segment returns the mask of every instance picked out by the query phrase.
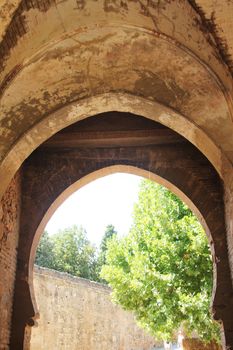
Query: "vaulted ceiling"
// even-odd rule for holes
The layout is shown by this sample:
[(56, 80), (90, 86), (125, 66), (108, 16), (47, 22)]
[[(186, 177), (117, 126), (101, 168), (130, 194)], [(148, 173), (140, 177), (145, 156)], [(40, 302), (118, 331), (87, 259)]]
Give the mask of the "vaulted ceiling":
[[(233, 67), (233, 2), (230, 0), (189, 0), (190, 3), (208, 24), (210, 30), (217, 40), (219, 47), (223, 52), (222, 52), (232, 71)], [(1, 20), (0, 25), (0, 39), (3, 38), (8, 26), (11, 21), (13, 16), (22, 0), (0, 0), (0, 16)]]
[(0, 0), (0, 68), (0, 161), (0, 180), (4, 182), (4, 172), (14, 172), (31, 152), (48, 138), (61, 129), (83, 118), (104, 112), (115, 110), (138, 114), (157, 121), (173, 129), (198, 147), (214, 165), (222, 177), (226, 166), (230, 168), (233, 161), (233, 86), (232, 81), (233, 63), (233, 2), (229, 0), (92, 0)]

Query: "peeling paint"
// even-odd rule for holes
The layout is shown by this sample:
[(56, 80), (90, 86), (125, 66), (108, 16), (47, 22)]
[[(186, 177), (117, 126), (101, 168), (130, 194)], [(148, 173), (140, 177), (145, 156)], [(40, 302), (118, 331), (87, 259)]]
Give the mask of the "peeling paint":
[(222, 37), (219, 34), (218, 28), (216, 24), (216, 15), (213, 11), (210, 19), (207, 19), (205, 14), (201, 7), (201, 6), (198, 5), (198, 1), (196, 0), (188, 0), (191, 5), (198, 14), (199, 14), (200, 18), (199, 26), (204, 33), (207, 34), (209, 43), (215, 47), (217, 47), (219, 54), (219, 58), (226, 64), (230, 71), (232, 76), (233, 76), (233, 58), (229, 51), (228, 44), (226, 40)]
[(135, 93), (144, 96), (150, 97), (150, 96), (154, 98), (158, 101), (166, 105), (171, 105), (175, 104), (177, 100), (182, 101), (184, 98), (189, 96), (189, 93), (184, 91), (176, 84), (175, 80), (170, 81), (164, 77), (164, 79), (156, 75), (149, 71), (141, 71), (136, 73), (141, 77), (136, 82), (134, 88)]
[(1, 57), (0, 65), (0, 69), (4, 69), (4, 62), (9, 55), (11, 51), (17, 44), (19, 39), (23, 36), (28, 32), (28, 28), (26, 18), (26, 13), (32, 9), (37, 9), (42, 12), (47, 12), (52, 5), (55, 6), (55, 0), (36, 0), (32, 1), (28, 0), (22, 0), (19, 5), (4, 35), (3, 39), (0, 43), (0, 59)]

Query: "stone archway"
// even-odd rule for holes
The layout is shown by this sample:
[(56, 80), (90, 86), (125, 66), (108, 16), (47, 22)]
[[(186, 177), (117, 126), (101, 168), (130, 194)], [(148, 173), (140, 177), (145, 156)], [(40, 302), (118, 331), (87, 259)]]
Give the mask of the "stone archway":
[(98, 114), (112, 111), (127, 112), (143, 116), (147, 118), (158, 122), (174, 130), (196, 146), (209, 160), (218, 172), (221, 178), (226, 178), (231, 168), (229, 161), (209, 136), (200, 128), (194, 123), (181, 114), (172, 109), (157, 102), (129, 94), (115, 93), (109, 93), (75, 102), (63, 107), (49, 115), (31, 128), (19, 138), (0, 165), (0, 179), (2, 185), (0, 189), (3, 193), (9, 182), (23, 162), (32, 152), (50, 137), (64, 128), (76, 122)]
[[(1, 0), (1, 10), (3, 17), (0, 27), (0, 193), (4, 206), (3, 221), (7, 221), (8, 213), (7, 204), (13, 206), (11, 181), (19, 168), (35, 149), (55, 133), (73, 123), (96, 114), (115, 110), (137, 114), (156, 120), (179, 133), (196, 146), (208, 159), (217, 171), (224, 184), (224, 198), (228, 249), (225, 259), (229, 260), (231, 272), (233, 278), (233, 173), (232, 169), (233, 157), (233, 103), (232, 64), (224, 42), (222, 46), (216, 33), (224, 27), (221, 38), (227, 42), (232, 53), (231, 35), (228, 31), (232, 6), (227, 0), (215, 7), (210, 0), (149, 1), (139, 0), (130, 1), (107, 0), (89, 1), (81, 0)], [(11, 293), (3, 285), (3, 294), (9, 298), (5, 333), (0, 335), (1, 341), (8, 347), (11, 305), (13, 301), (11, 294), (14, 288), (15, 258), (12, 258), (6, 268), (12, 271), (10, 287)], [(3, 246), (12, 257), (16, 256), (18, 232), (15, 232), (14, 239)], [(21, 195), (17, 181), (13, 180), (17, 194), (14, 199), (20, 202)], [(209, 14), (206, 18), (201, 8), (202, 6)], [(20, 214), (20, 206), (17, 206), (17, 219)], [(215, 14), (220, 28), (216, 27)], [(6, 227), (7, 232), (15, 231)]]
[(225, 336), (226, 346), (232, 346), (231, 317), (232, 312), (231, 299), (232, 289), (229, 264), (227, 257), (227, 242), (225, 230), (224, 205), (222, 198), (222, 186), (220, 178), (208, 160), (192, 145), (176, 133), (162, 125), (141, 117), (125, 113), (113, 112), (86, 119), (73, 125), (57, 134), (38, 148), (25, 162), (22, 169), (22, 205), (17, 277), (15, 295), (11, 346), (14, 350), (21, 349), (25, 339), (25, 328), (29, 329), (37, 315), (32, 285), (31, 274), (34, 253), (45, 222), (59, 203), (72, 191), (86, 182), (107, 172), (121, 169), (135, 173), (145, 174), (169, 187), (191, 206), (198, 215), (208, 234), (213, 256), (214, 270), (213, 309), (216, 318), (222, 321)]

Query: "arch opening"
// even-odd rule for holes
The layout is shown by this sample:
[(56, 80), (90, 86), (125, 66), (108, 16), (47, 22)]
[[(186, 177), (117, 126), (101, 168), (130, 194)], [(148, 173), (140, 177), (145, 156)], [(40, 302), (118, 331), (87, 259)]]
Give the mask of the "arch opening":
[[(82, 178), (74, 183), (66, 189), (59, 195), (48, 209), (37, 229), (32, 246), (30, 258), (30, 272), (29, 277), (31, 281), (31, 295), (34, 296), (33, 283), (33, 267), (36, 248), (38, 244), (40, 238), (48, 222), (59, 207), (73, 194), (80, 189), (87, 185), (96, 180), (107, 176), (111, 174), (121, 173), (128, 174), (133, 174), (152, 181), (163, 186), (173, 193), (183, 201), (195, 214), (205, 231), (207, 235), (209, 242), (209, 246), (211, 250), (213, 261), (213, 273), (214, 275), (213, 280), (216, 281), (216, 264), (214, 258), (215, 254), (214, 251), (214, 247), (210, 231), (204, 217), (202, 215), (198, 208), (195, 205), (181, 190), (171, 183), (165, 179), (147, 170), (133, 166), (121, 165), (115, 165), (108, 167), (103, 168), (87, 175)], [(215, 295), (215, 284), (213, 287), (213, 302)], [(36, 310), (36, 294), (34, 299), (34, 306)], [(46, 270), (44, 274), (47, 274)]]
[(82, 178), (71, 185), (62, 192), (55, 200), (51, 205), (46, 212), (37, 229), (35, 234), (30, 256), (30, 273), (34, 264), (36, 250), (38, 246), (40, 238), (44, 231), (49, 221), (59, 207), (73, 194), (83, 187), (100, 178), (105, 177), (111, 174), (120, 173), (136, 175), (143, 178), (153, 181), (163, 186), (173, 193), (188, 206), (198, 219), (204, 230), (207, 236), (210, 246), (211, 252), (213, 259), (215, 255), (213, 243), (210, 230), (203, 216), (199, 210), (192, 201), (188, 198), (186, 194), (170, 182), (160, 176), (153, 173), (147, 170), (133, 166), (123, 165), (119, 164), (103, 168), (87, 175)]

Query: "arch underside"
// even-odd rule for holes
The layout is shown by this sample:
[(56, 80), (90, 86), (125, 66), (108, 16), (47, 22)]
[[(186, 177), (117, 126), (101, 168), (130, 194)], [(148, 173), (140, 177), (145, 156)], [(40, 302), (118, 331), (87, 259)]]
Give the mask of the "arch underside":
[[(227, 244), (225, 231), (224, 208), (222, 197), (222, 186), (219, 176), (209, 162), (197, 149), (176, 133), (158, 124), (141, 117), (119, 112), (112, 112), (84, 120), (70, 127), (55, 135), (34, 152), (25, 162), (22, 169), (22, 206), (21, 210), (20, 237), (18, 252), (18, 264), (12, 333), (12, 348), (24, 342), (24, 333), (26, 325), (32, 324), (37, 315), (32, 283), (32, 272), (35, 252), (40, 236), (47, 221), (57, 207), (66, 197), (83, 184), (107, 173), (121, 170), (138, 174), (146, 174), (150, 178), (158, 181), (172, 190), (188, 203), (200, 219), (208, 235), (213, 258), (214, 274), (213, 299), (213, 308), (215, 318), (222, 321), (226, 339), (226, 344), (231, 344), (231, 315), (233, 310), (229, 306), (232, 290), (230, 272), (227, 256)], [(29, 217), (34, 219), (29, 221)], [(22, 304), (24, 308), (22, 313)]]

